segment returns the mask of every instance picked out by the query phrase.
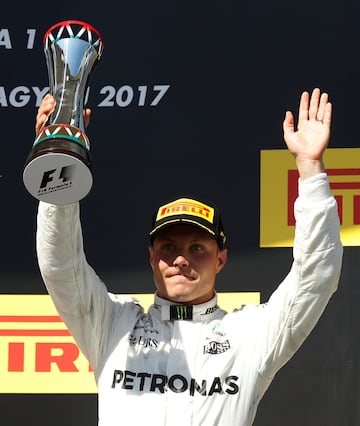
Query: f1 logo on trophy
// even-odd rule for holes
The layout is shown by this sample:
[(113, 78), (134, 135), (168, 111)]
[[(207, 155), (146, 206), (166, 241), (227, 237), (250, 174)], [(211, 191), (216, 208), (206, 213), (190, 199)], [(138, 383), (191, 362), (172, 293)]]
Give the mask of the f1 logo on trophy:
[(49, 78), (50, 92), (54, 97), (56, 101), (55, 109), (49, 118), (48, 123), (38, 134), (24, 166), (23, 177), (24, 184), (29, 193), (39, 200), (52, 204), (60, 205), (69, 204), (80, 200), (88, 194), (93, 184), (93, 177), (91, 169), (89, 140), (85, 133), (83, 113), (85, 92), (88, 86), (89, 79), (95, 65), (100, 58), (103, 48), (103, 40), (99, 32), (89, 24), (78, 20), (67, 20), (55, 24), (45, 33), (43, 41)]

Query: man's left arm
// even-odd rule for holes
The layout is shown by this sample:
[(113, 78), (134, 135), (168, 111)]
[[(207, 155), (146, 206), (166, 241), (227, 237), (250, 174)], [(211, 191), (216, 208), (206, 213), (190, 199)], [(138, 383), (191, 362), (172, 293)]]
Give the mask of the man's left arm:
[(343, 248), (340, 239), (340, 227), (336, 200), (331, 193), (323, 161), (323, 155), (329, 143), (332, 108), (327, 92), (322, 94), (316, 87), (311, 94), (303, 92), (300, 99), (298, 122), (296, 127), (292, 112), (287, 111), (283, 124), (284, 138), (288, 149), (294, 157), (299, 174), (299, 195), (295, 203), (295, 213), (296, 223), (294, 245), (294, 260), (291, 270), (283, 282), (271, 297), (264, 310), (262, 333), (263, 344), (259, 371), (270, 377), (293, 355), (309, 334), (319, 319), (333, 293), (337, 288), (341, 269)]

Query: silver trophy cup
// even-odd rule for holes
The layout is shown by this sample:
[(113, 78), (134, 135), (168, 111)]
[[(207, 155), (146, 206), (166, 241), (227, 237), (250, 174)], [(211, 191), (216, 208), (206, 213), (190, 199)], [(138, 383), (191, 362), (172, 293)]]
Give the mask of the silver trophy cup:
[(23, 181), (26, 188), (31, 195), (38, 199), (51, 204), (62, 205), (79, 201), (89, 193), (93, 183), (93, 177), (91, 168), (89, 139), (85, 134), (83, 112), (85, 95), (90, 77), (95, 65), (100, 58), (103, 48), (103, 41), (99, 32), (87, 23), (75, 20), (67, 20), (54, 25), (46, 33), (44, 37), (44, 49), (48, 71), (50, 90), (56, 101), (56, 106), (45, 127), (41, 130), (34, 143), (26, 161), (23, 173)]

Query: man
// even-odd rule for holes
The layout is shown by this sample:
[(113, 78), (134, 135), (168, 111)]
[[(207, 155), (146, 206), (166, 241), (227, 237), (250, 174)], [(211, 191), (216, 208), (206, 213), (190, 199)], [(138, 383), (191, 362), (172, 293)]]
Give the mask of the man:
[[(61, 316), (94, 369), (99, 395), (99, 426), (111, 426), (130, 423), (134, 425), (228, 426), (233, 425), (249, 426), (253, 423), (259, 402), (277, 372), (295, 353), (316, 324), (338, 284), (342, 255), (336, 202), (330, 191), (322, 159), (329, 140), (332, 108), (327, 95), (316, 88), (311, 94), (305, 92), (301, 95), (297, 130), (292, 112), (287, 112), (283, 124), (284, 138), (288, 148), (294, 156), (299, 173), (299, 196), (294, 206), (297, 222), (294, 245), (294, 261), (290, 272), (266, 304), (245, 307), (228, 314), (218, 307), (214, 288), (216, 276), (227, 262), (226, 237), (218, 209), (210, 203), (187, 198), (175, 200), (159, 208), (154, 216), (150, 237), (150, 261), (157, 290), (153, 306), (145, 314), (137, 301), (108, 294), (106, 287), (88, 264), (84, 255), (78, 203), (64, 206), (53, 206), (40, 202), (38, 216), (37, 247), (40, 269), (47, 288)], [(47, 96), (39, 109), (36, 127), (37, 132), (43, 126), (54, 106), (53, 97)]]

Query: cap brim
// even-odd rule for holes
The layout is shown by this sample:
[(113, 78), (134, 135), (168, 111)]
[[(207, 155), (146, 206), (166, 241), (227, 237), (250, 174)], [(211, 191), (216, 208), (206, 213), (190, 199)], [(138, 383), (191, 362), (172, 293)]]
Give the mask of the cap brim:
[(174, 226), (178, 224), (184, 224), (188, 225), (193, 226), (204, 231), (205, 231), (215, 238), (215, 232), (209, 228), (198, 222), (187, 218), (172, 218), (172, 219), (164, 222), (158, 225), (151, 230), (149, 236), (150, 234), (150, 239), (153, 240), (158, 232), (167, 228)]

